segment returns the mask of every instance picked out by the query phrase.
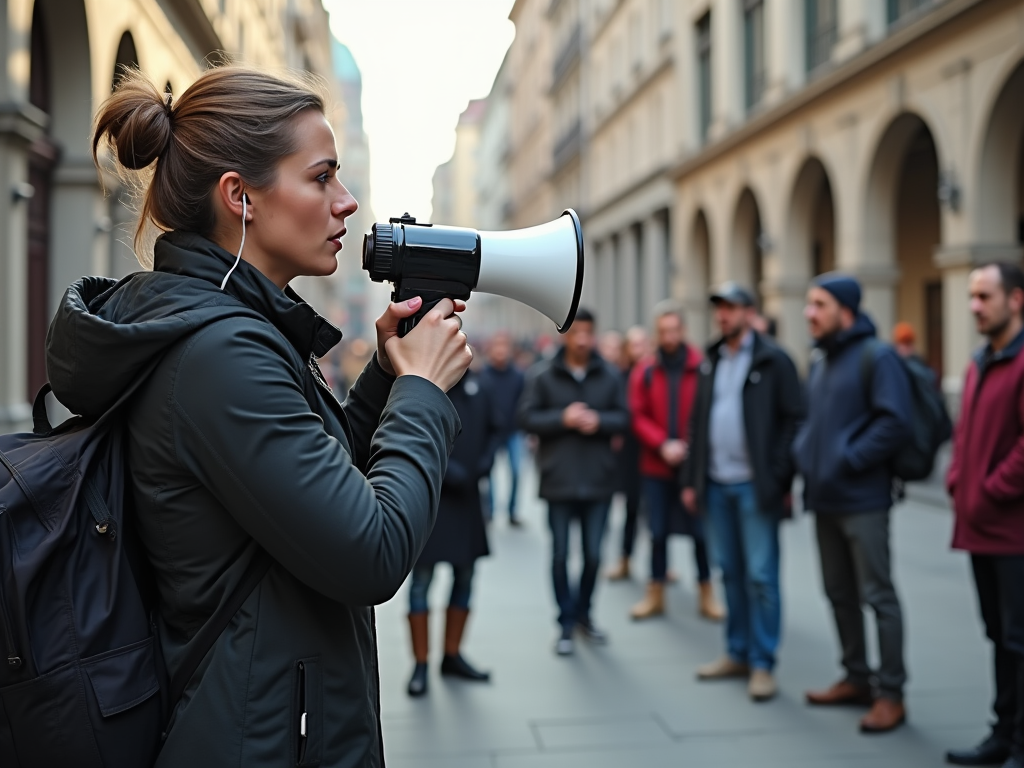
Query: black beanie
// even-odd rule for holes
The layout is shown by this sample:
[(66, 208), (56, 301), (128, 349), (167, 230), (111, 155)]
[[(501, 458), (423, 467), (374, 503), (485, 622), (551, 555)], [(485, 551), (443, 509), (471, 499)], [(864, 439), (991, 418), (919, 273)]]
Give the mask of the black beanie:
[(831, 293), (840, 305), (851, 310), (854, 315), (858, 314), (862, 295), (861, 286), (855, 278), (838, 273), (833, 272), (818, 276), (812, 284)]

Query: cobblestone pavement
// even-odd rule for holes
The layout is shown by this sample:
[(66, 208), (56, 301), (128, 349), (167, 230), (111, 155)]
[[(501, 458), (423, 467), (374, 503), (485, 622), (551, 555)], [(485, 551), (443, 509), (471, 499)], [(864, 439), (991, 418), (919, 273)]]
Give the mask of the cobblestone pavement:
[[(642, 595), (647, 559), (646, 543), (640, 540), (631, 582), (599, 582), (594, 620), (609, 632), (610, 644), (599, 648), (578, 641), (576, 656), (561, 659), (552, 652), (557, 632), (548, 563), (549, 542), (544, 505), (536, 500), (534, 477), (529, 474), (521, 491), (522, 529), (511, 529), (502, 515), (490, 526), (492, 556), (478, 563), (471, 620), (463, 650), (469, 661), (493, 672), (493, 682), (481, 685), (443, 679), (437, 672), (443, 635), (443, 609), (432, 613), (432, 660), (429, 696), (413, 701), (404, 692), (411, 664), (406, 621), (407, 589), (378, 610), (384, 739), (388, 768), (598, 768), (628, 766), (727, 766), (853, 768), (942, 765), (945, 749), (968, 745), (985, 736), (990, 694), (989, 650), (982, 636), (965, 555), (949, 551), (950, 512), (937, 506), (911, 500), (894, 510), (894, 562), (907, 625), (909, 723), (895, 733), (866, 737), (857, 732), (858, 709), (810, 709), (802, 703), (804, 689), (828, 685), (839, 677), (838, 645), (822, 591), (810, 517), (786, 523), (783, 533), (784, 638), (777, 670), (781, 694), (771, 703), (754, 704), (747, 698), (743, 682), (697, 683), (694, 668), (722, 653), (721, 628), (696, 617), (692, 558), (688, 540), (673, 539), (669, 556), (681, 579), (670, 591), (668, 616), (638, 624), (628, 620), (628, 608)], [(446, 606), (451, 571), (441, 565), (431, 593), (432, 606)], [(607, 563), (617, 551), (622, 512), (616, 502), (605, 549)]]

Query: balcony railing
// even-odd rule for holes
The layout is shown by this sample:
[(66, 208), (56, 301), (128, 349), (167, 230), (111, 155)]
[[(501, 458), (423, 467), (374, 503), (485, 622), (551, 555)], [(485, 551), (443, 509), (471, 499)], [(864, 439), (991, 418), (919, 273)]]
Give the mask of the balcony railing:
[(574, 64), (579, 60), (581, 51), (581, 27), (577, 24), (559, 51), (552, 70), (552, 89), (557, 88), (571, 69)]
[(557, 173), (580, 153), (582, 136), (581, 121), (577, 118), (566, 132), (556, 141), (553, 151), (553, 173)]

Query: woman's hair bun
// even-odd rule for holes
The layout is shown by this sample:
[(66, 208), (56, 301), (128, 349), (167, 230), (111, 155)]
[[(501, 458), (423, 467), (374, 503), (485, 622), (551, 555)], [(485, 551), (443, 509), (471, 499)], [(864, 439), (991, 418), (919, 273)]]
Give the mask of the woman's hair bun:
[(99, 114), (94, 135), (94, 153), (102, 137), (107, 134), (109, 143), (123, 167), (133, 170), (140, 170), (149, 166), (163, 154), (170, 144), (172, 136), (172, 112), (166, 95), (160, 93), (150, 80), (135, 72), (126, 75)]

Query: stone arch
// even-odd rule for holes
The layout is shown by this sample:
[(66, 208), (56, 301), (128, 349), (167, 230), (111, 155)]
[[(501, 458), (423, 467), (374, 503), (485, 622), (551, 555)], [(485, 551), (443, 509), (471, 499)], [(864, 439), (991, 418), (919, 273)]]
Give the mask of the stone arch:
[(976, 203), (971, 206), (975, 216), (976, 240), (982, 244), (1019, 247), (1024, 244), (1024, 111), (1020, 108), (1024, 100), (1024, 61), (1020, 61), (1001, 87), (990, 112), (984, 131), (980, 154), (971, 188), (976, 189)]
[(826, 168), (818, 157), (812, 156), (804, 160), (796, 176), (790, 196), (790, 204), (786, 222), (785, 247), (780, 257), (782, 262), (782, 274), (790, 281), (801, 280), (805, 283), (815, 276), (836, 269), (836, 209), (832, 185)]
[(712, 274), (712, 255), (711, 228), (705, 211), (702, 207), (697, 209), (693, 217), (688, 246), (689, 262), (689, 284), (687, 288), (688, 323), (691, 339), (698, 342), (708, 339), (711, 331), (708, 296)]
[(915, 328), (919, 343), (918, 350), (940, 374), (943, 368), (943, 316), (942, 277), (934, 259), (935, 248), (941, 243), (941, 215), (938, 196), (940, 162), (934, 136), (928, 124), (916, 113), (902, 113), (894, 118), (880, 137), (869, 172), (864, 201), (865, 263), (865, 294), (874, 301), (867, 304), (874, 311), (880, 334), (887, 337), (894, 321), (908, 322)]
[(741, 192), (735, 206), (731, 230), (730, 257), (730, 277), (754, 292), (761, 307), (762, 285), (764, 276), (763, 257), (762, 218), (757, 200), (750, 187), (746, 185)]

